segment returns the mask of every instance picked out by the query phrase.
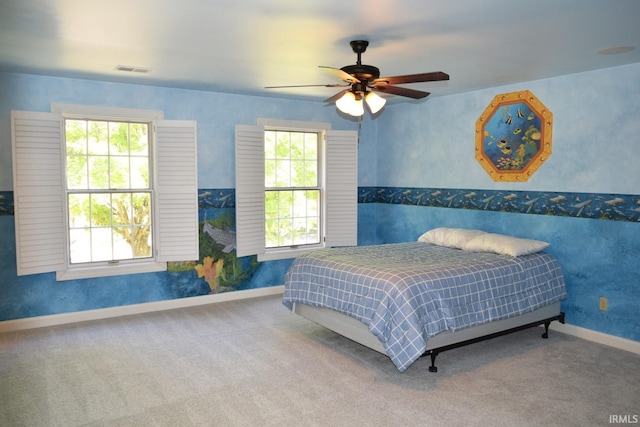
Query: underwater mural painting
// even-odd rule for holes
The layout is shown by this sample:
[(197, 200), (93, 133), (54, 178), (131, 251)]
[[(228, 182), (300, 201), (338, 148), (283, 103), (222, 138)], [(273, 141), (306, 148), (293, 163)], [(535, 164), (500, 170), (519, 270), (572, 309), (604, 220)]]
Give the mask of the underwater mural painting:
[(200, 259), (196, 261), (168, 262), (168, 272), (182, 272), (195, 271), (197, 280), (206, 282), (211, 294), (235, 290), (243, 288), (256, 271), (259, 265), (256, 256), (237, 258), (235, 250), (235, 209), (234, 190), (200, 190), (198, 195), (199, 205), (199, 245)]

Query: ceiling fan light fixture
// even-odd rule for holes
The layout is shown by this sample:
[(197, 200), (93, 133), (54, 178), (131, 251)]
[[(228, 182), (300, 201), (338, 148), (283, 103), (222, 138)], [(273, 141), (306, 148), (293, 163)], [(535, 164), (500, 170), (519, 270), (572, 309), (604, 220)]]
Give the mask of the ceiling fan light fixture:
[(375, 92), (371, 91), (365, 96), (365, 100), (372, 114), (376, 114), (378, 112), (383, 108), (386, 103), (386, 99), (376, 94)]
[(341, 98), (336, 101), (336, 107), (342, 112), (349, 115), (357, 117), (362, 116), (364, 112), (362, 97), (356, 98), (356, 95), (352, 91), (347, 91)]

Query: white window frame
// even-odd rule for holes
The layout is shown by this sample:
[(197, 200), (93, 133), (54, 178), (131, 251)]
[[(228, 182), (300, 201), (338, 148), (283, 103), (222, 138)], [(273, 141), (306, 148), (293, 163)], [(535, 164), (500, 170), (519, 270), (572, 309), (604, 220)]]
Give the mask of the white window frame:
[[(236, 125), (236, 230), (237, 256), (257, 255), (258, 261), (265, 261), (292, 258), (320, 248), (339, 246), (357, 246), (357, 131), (333, 131), (329, 123), (310, 122), (270, 119), (258, 119), (257, 126)], [(275, 130), (313, 132), (321, 132), (324, 136), (319, 155), (323, 157), (324, 169), (319, 175), (322, 179), (322, 187), (321, 244), (296, 247), (265, 249), (265, 220), (264, 129)]]
[[(196, 122), (163, 120), (163, 111), (60, 104), (52, 104), (51, 113), (12, 111), (12, 134), (17, 274), (22, 275), (56, 271), (56, 280), (67, 280), (149, 272), (166, 271), (168, 261), (199, 260)], [(64, 135), (64, 118), (79, 118), (152, 122), (153, 169), (149, 175), (153, 180), (153, 233), (155, 253), (150, 258), (133, 262), (105, 263), (70, 265), (69, 254)]]

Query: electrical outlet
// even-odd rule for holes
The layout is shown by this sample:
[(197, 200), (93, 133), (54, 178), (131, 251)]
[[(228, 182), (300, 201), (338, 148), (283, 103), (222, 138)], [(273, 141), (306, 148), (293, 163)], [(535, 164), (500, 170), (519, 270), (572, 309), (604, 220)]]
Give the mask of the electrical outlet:
[(600, 297), (599, 300), (599, 310), (603, 311), (607, 311), (608, 309), (608, 298), (606, 297)]

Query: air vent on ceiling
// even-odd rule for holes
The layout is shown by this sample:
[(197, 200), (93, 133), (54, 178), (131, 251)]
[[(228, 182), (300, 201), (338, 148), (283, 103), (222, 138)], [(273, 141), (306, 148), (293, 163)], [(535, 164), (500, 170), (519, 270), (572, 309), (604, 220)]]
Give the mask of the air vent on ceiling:
[(131, 66), (121, 65), (117, 65), (119, 66), (116, 66), (116, 70), (126, 72), (130, 72), (144, 74), (148, 73), (152, 70), (148, 69), (150, 68)]

